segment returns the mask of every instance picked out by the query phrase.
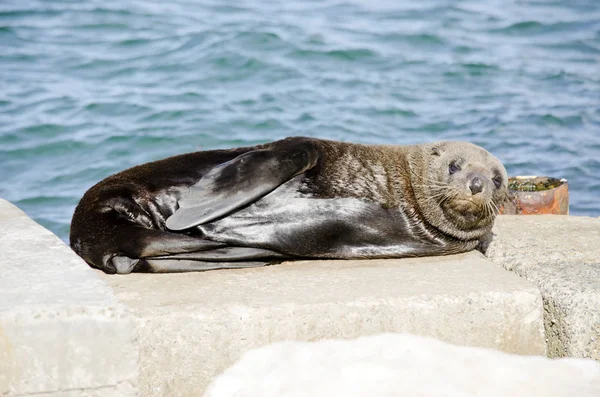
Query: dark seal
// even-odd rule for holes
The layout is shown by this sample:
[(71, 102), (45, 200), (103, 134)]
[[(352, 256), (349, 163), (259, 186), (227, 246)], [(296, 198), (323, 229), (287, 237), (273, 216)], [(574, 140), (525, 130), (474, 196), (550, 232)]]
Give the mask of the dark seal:
[(137, 166), (108, 177), (87, 191), (75, 210), (71, 226), (70, 245), (87, 263), (108, 273), (197, 271), (213, 269), (260, 266), (290, 258), (341, 258), (346, 259), (391, 258), (453, 254), (472, 250), (489, 234), (499, 206), (507, 195), (507, 176), (503, 165), (483, 148), (465, 142), (441, 142), (411, 146), (355, 144), (301, 137), (294, 137), (259, 146), (189, 153)]

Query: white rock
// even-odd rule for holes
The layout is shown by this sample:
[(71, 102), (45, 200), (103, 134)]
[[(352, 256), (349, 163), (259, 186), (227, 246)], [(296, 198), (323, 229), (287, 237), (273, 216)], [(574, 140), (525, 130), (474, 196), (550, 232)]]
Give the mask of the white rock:
[(339, 396), (350, 397), (418, 397), (464, 397), (535, 396), (600, 397), (600, 363), (583, 359), (550, 359), (540, 356), (520, 356), (484, 348), (457, 346), (431, 338), (407, 334), (383, 334), (350, 340), (328, 340), (317, 342), (282, 342), (249, 351), (234, 365), (213, 381), (204, 397), (298, 397), (302, 396), (321, 397)]

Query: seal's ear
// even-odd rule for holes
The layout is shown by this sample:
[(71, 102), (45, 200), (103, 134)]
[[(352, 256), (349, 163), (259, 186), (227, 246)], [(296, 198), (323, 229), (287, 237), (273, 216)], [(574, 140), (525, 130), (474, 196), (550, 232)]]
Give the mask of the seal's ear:
[(441, 155), (443, 152), (443, 148), (441, 144), (435, 144), (431, 149), (431, 155), (437, 156), (441, 156)]

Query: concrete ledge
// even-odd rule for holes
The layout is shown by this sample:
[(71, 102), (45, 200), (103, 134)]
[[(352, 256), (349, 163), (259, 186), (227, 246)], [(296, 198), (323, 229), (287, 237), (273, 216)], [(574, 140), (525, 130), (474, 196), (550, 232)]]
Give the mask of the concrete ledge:
[(0, 199), (0, 396), (137, 396), (138, 369), (142, 396), (199, 396), (211, 380), (252, 348), (283, 340), (310, 341), (331, 338), (351, 338), (385, 332), (408, 332), (437, 338), (457, 344), (492, 348), (525, 355), (546, 354), (546, 340), (550, 357), (574, 356), (600, 359), (600, 219), (568, 216), (501, 216), (494, 230), (496, 235), (487, 251), (489, 258), (522, 277), (506, 271), (476, 252), (455, 256), (397, 260), (348, 261), (304, 261), (263, 268), (181, 274), (109, 276), (90, 268), (56, 237), (9, 203)]
[(360, 338), (353, 340), (329, 340), (312, 343), (292, 342), (277, 343), (248, 352), (240, 360), (211, 383), (205, 397), (299, 397), (303, 396), (320, 397), (338, 396), (353, 397), (439, 396), (452, 397), (482, 396), (491, 397), (523, 396), (584, 397), (600, 397), (600, 364), (592, 360), (570, 359), (553, 360), (543, 357), (519, 356), (481, 348), (456, 346), (433, 339), (404, 334), (387, 334)]
[(544, 319), (549, 357), (589, 357), (600, 361), (600, 219), (584, 217), (540, 215), (541, 216), (499, 216), (494, 229), (495, 236), (486, 254), (489, 258), (537, 285), (542, 293), (544, 304)]
[(0, 199), (0, 396), (137, 396), (137, 375), (138, 353), (136, 342), (135, 323), (127, 309), (116, 300), (112, 291), (87, 265), (54, 235), (30, 219), (12, 204)]
[(163, 275), (135, 274), (125, 276), (101, 275), (113, 287), (120, 301), (128, 306), (137, 318), (140, 348), (140, 387), (143, 396), (198, 396), (203, 392), (210, 380), (236, 361), (247, 350), (273, 342), (287, 340), (313, 341), (325, 338), (348, 338), (384, 332), (407, 332), (435, 337), (459, 344), (496, 348), (508, 352), (526, 354), (545, 354), (546, 350), (543, 332), (541, 296), (537, 288), (526, 281), (486, 260), (481, 254), (475, 252), (456, 256), (399, 260), (291, 262), (264, 268)]

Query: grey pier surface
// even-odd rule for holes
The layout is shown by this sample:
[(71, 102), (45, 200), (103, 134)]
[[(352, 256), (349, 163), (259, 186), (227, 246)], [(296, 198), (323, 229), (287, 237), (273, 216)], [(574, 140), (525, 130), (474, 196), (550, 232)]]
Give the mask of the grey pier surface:
[[(496, 237), (487, 252), (491, 260), (476, 252), (451, 256), (394, 260), (290, 262), (263, 268), (211, 271), (202, 273), (106, 275), (90, 268), (59, 239), (9, 203), (0, 199), (0, 396), (200, 396), (212, 379), (253, 348), (280, 341), (315, 341), (331, 338), (345, 339), (388, 332), (403, 332), (432, 337), (458, 345), (467, 345), (526, 355), (597, 357), (598, 276), (598, 220), (578, 217), (539, 217), (501, 217), (496, 224)], [(534, 253), (552, 247), (554, 261)], [(564, 237), (553, 240), (550, 234), (557, 229), (564, 230)]]
[(545, 354), (541, 299), (539, 291), (528, 282), (490, 262), (477, 252), (455, 256), (398, 260), (339, 261), (312, 261), (290, 262), (263, 268), (161, 275), (137, 274), (122, 277), (104, 276), (104, 280), (111, 285), (120, 301), (131, 309), (138, 322), (140, 353), (140, 385), (143, 396), (194, 396), (204, 389), (210, 380), (234, 362), (247, 350), (273, 342), (285, 340), (311, 341), (326, 338), (349, 338), (376, 333), (401, 331), (436, 337), (446, 341), (466, 345), (491, 347), (508, 352), (527, 354)]
[(125, 306), (118, 302), (109, 286), (56, 236), (30, 219), (19, 209), (0, 199), (0, 396), (88, 397), (137, 396), (138, 352), (134, 319)]
[(553, 357), (579, 357), (600, 360), (600, 218), (549, 215), (547, 216), (502, 216), (498, 218), (494, 228), (495, 237), (487, 252), (489, 258), (533, 283), (541, 292), (544, 303), (544, 318), (548, 349), (548, 356)]

